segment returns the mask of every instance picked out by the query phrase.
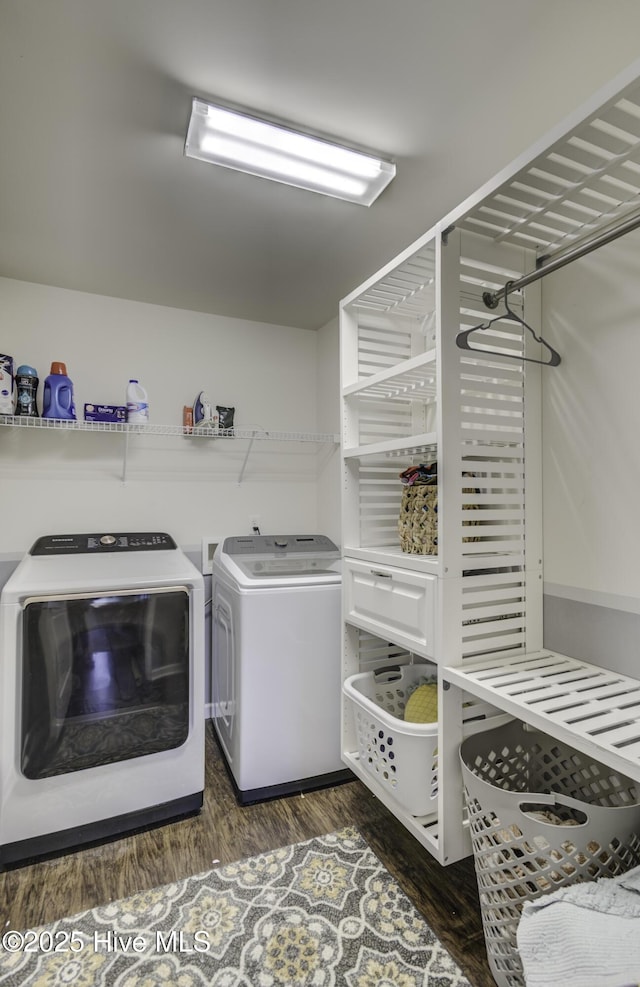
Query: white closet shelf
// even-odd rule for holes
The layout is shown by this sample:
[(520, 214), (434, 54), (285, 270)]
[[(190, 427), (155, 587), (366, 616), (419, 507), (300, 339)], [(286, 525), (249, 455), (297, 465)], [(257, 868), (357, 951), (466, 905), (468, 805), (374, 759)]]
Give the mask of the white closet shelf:
[(343, 389), (344, 397), (395, 399), (402, 398), (407, 399), (434, 400), (436, 396), (436, 349), (426, 352), (350, 385)]
[(334, 433), (288, 432), (265, 429), (259, 426), (248, 426), (216, 431), (206, 428), (193, 428), (190, 432), (182, 425), (136, 424), (33, 418), (18, 416), (0, 416), (0, 425), (12, 427), (97, 432), (109, 432), (127, 435), (138, 434), (168, 436), (185, 436), (189, 438), (229, 439), (312, 442), (339, 444), (339, 436)]
[(404, 569), (409, 569), (420, 572), (432, 572), (437, 574), (439, 570), (438, 561), (438, 556), (432, 555), (411, 554), (403, 552), (399, 546), (381, 546), (353, 547), (346, 544), (343, 547), (343, 553), (346, 557), (373, 563), (400, 566)]
[(406, 318), (417, 328), (424, 327), (434, 316), (436, 289), (435, 248), (433, 235), (426, 235), (420, 239), (420, 250), (415, 243), (369, 281), (344, 301), (348, 303), (353, 301), (355, 307), (364, 313), (373, 314), (387, 314), (393, 317)]
[(367, 456), (400, 454), (398, 455), (417, 455), (426, 452), (435, 452), (437, 445), (437, 436), (435, 432), (429, 432), (402, 438), (382, 441), (343, 449), (343, 458), (360, 458)]
[[(484, 235), (499, 243), (511, 243), (536, 250), (548, 259), (637, 214), (640, 192), (640, 81), (635, 78), (619, 91), (619, 80), (612, 80), (604, 102), (602, 92), (593, 97), (589, 106), (577, 111), (582, 118), (568, 130), (564, 122), (543, 139), (544, 147), (534, 158), (528, 154), (521, 167), (515, 167), (500, 175), (493, 188), (461, 218), (452, 217), (452, 221), (464, 229)], [(625, 75), (638, 71), (630, 66)]]
[(436, 812), (426, 816), (411, 816), (402, 809), (388, 788), (378, 783), (366, 769), (361, 765), (359, 753), (350, 751), (344, 751), (342, 756), (344, 761), (365, 786), (369, 789), (418, 841), (421, 845), (438, 858), (439, 836), (439, 827), (438, 818)]
[(552, 651), (542, 651), (506, 658), (495, 655), (490, 659), (442, 669), (444, 679), (538, 729), (566, 743), (598, 761), (640, 782), (640, 681)]

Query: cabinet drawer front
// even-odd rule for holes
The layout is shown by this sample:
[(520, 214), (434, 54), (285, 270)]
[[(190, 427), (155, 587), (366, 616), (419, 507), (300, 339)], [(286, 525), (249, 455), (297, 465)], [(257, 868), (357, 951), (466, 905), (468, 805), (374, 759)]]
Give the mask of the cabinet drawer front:
[(435, 640), (435, 600), (437, 576), (405, 571), (399, 568), (363, 563), (345, 559), (343, 573), (346, 619), (360, 627), (404, 645), (420, 655), (433, 656)]

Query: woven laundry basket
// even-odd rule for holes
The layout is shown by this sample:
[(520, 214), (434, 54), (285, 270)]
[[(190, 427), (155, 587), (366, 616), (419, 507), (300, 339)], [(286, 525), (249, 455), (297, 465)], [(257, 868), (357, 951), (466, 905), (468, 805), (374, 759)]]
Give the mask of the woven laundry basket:
[[(415, 483), (403, 487), (398, 526), (401, 550), (409, 554), (438, 555), (438, 488), (436, 484)], [(479, 512), (465, 524), (465, 529), (480, 524)], [(479, 535), (465, 535), (463, 542), (479, 541)], [(464, 510), (472, 510), (478, 506), (473, 503), (467, 503), (462, 505)], [(463, 489), (463, 493), (473, 493), (472, 488)]]
[(640, 864), (640, 788), (633, 781), (555, 739), (517, 722), (468, 737), (461, 744), (460, 755), (489, 964), (498, 987), (524, 987), (524, 976), (515, 940), (523, 904), (566, 885), (621, 873)]
[(398, 526), (401, 550), (413, 554), (438, 555), (438, 526), (437, 521), (438, 499), (438, 489), (436, 484), (417, 484), (403, 487)]

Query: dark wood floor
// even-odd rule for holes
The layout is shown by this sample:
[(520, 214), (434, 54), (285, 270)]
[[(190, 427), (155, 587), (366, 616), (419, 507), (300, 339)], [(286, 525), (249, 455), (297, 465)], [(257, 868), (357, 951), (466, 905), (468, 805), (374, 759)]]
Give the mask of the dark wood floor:
[(357, 779), (335, 787), (244, 807), (239, 807), (208, 723), (205, 804), (199, 815), (73, 853), (12, 868), (0, 874), (0, 918), (3, 929), (26, 929), (178, 879), (253, 855), (330, 832), (346, 825), (354, 825), (390, 871), (459, 964), (474, 987), (495, 987), (487, 962), (472, 857), (443, 869)]

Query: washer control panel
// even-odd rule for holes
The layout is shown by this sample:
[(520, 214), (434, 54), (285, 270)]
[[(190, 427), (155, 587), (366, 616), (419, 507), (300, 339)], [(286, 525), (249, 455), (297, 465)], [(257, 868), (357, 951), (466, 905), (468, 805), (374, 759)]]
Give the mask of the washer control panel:
[(244, 556), (267, 555), (276, 558), (285, 555), (296, 555), (315, 556), (327, 553), (338, 556), (339, 552), (338, 547), (325, 535), (279, 535), (277, 536), (240, 536), (225, 538), (223, 545), (223, 551), (231, 556)]
[(65, 554), (105, 553), (133, 551), (172, 550), (178, 548), (172, 537), (165, 532), (108, 533), (48, 535), (39, 538), (29, 551), (32, 556), (58, 555)]

